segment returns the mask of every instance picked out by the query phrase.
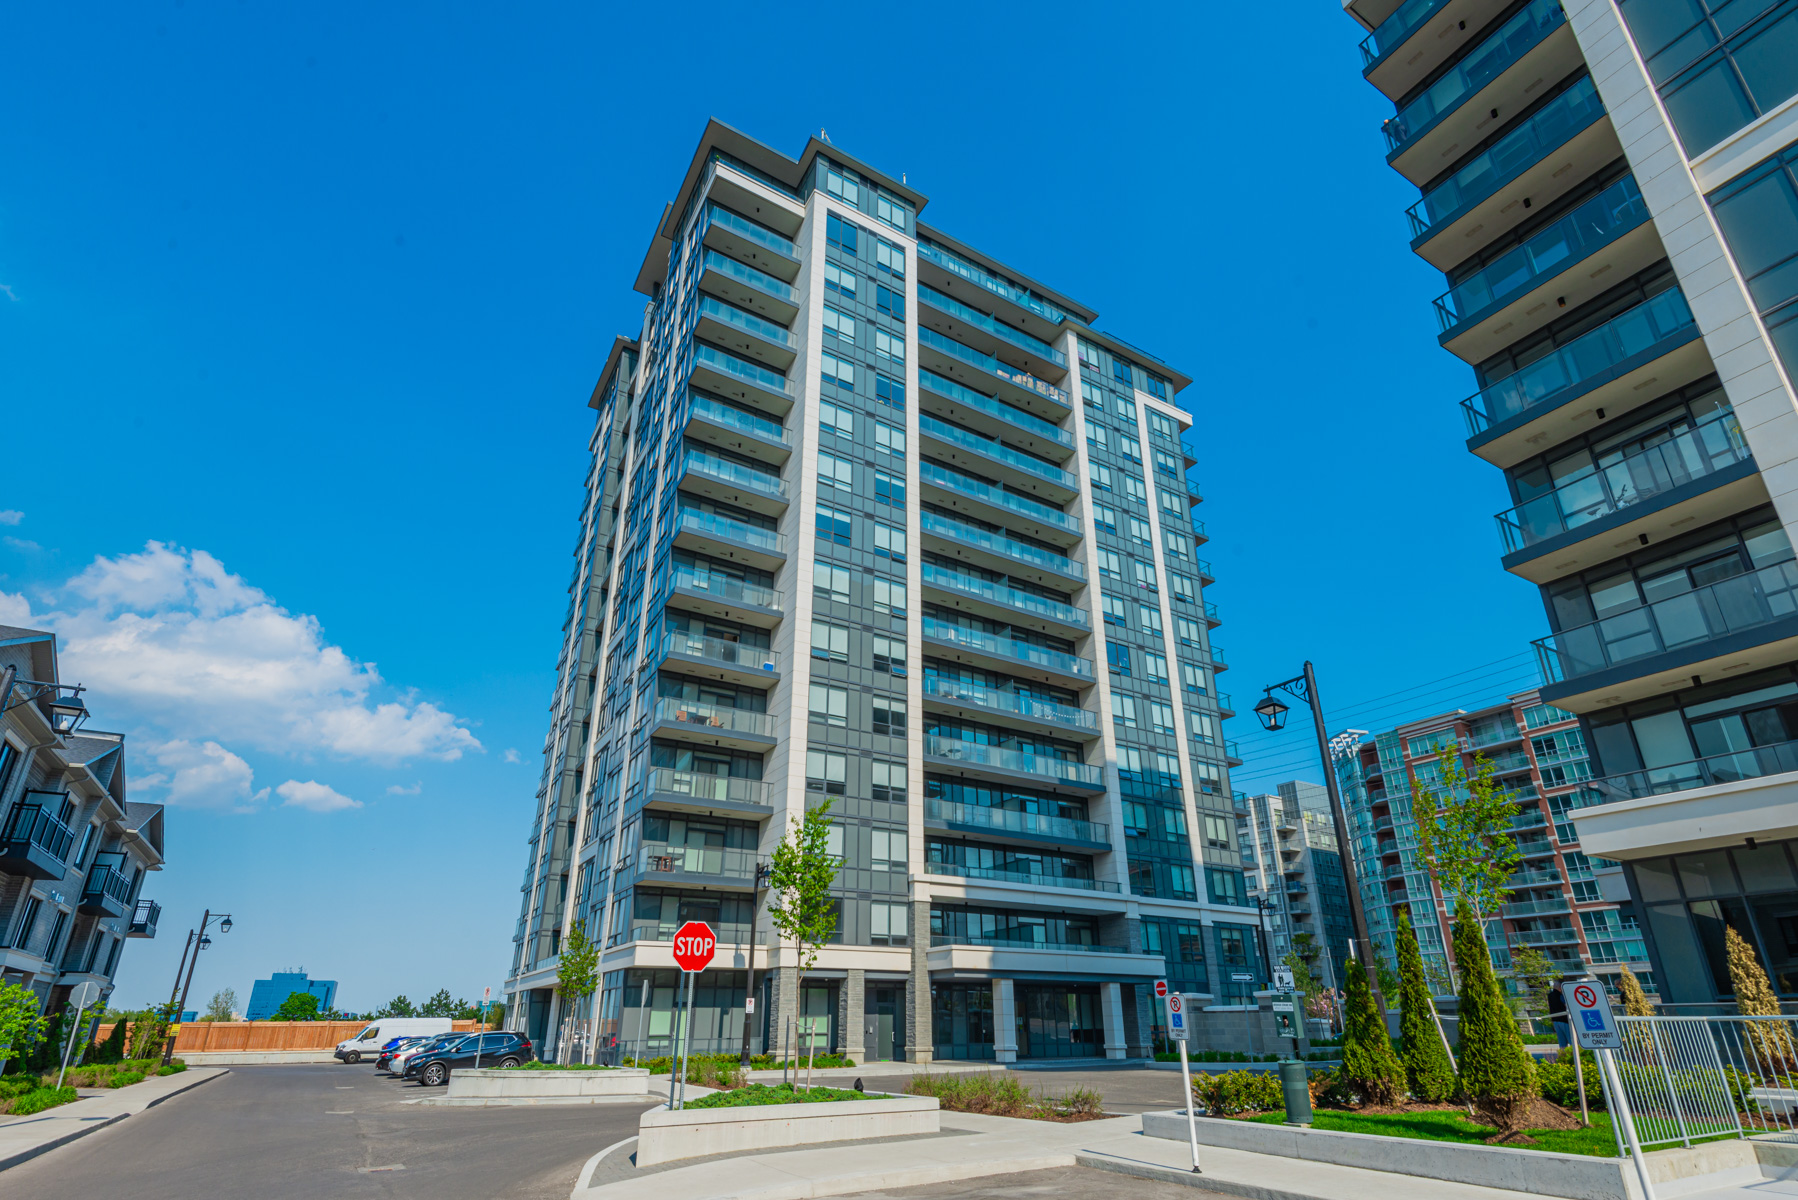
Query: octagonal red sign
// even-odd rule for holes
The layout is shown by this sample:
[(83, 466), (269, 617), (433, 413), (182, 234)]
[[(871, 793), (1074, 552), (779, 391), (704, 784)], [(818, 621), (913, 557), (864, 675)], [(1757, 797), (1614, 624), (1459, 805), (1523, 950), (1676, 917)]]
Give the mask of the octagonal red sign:
[(683, 971), (696, 972), (704, 970), (713, 959), (717, 944), (715, 934), (707, 923), (690, 920), (678, 929), (673, 939), (673, 956), (676, 963)]

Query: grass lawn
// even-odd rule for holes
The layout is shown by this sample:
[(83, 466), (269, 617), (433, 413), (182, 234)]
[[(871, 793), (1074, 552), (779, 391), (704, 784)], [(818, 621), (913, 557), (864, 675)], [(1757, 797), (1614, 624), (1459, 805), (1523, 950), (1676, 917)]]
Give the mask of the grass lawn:
[[(1377, 1115), (1317, 1110), (1312, 1127), (1320, 1130), (1481, 1144), (1497, 1130), (1470, 1122), (1461, 1111), (1428, 1111), (1404, 1114)], [(1563, 1131), (1555, 1130), (1527, 1131), (1538, 1144), (1513, 1147), (1520, 1149), (1608, 1158), (1616, 1158), (1616, 1142), (1607, 1114), (1594, 1112), (1590, 1128)], [(1250, 1118), (1258, 1123), (1281, 1124), (1285, 1114), (1272, 1113)]]

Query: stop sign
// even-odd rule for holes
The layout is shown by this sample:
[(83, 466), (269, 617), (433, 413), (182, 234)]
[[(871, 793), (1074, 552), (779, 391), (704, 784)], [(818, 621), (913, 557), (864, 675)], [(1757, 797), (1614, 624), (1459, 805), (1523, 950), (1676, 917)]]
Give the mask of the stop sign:
[(717, 944), (714, 932), (705, 922), (689, 921), (677, 930), (673, 942), (673, 956), (676, 963), (683, 971), (696, 972), (704, 970), (712, 960)]

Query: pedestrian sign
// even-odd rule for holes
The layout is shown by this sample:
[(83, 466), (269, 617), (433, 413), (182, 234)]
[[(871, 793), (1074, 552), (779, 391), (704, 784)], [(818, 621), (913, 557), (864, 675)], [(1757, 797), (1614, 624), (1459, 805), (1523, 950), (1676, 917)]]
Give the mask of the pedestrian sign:
[(1571, 1025), (1580, 1049), (1611, 1050), (1620, 1048), (1620, 1037), (1607, 993), (1601, 984), (1593, 981), (1582, 981), (1562, 985)]
[(1290, 992), (1295, 990), (1295, 982), (1294, 973), (1291, 968), (1282, 966), (1274, 968), (1273, 975), (1273, 981), (1275, 990), (1283, 992)]
[(1183, 1042), (1189, 1039), (1184, 1010), (1183, 996), (1177, 992), (1169, 992), (1166, 998), (1169, 1019), (1168, 1023), (1170, 1039)]

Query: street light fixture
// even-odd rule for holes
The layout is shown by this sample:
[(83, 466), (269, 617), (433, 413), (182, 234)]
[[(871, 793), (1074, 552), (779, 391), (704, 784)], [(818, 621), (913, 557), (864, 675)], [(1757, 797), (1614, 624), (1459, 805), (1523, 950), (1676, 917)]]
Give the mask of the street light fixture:
[(1275, 697), (1270, 692), (1255, 706), (1254, 711), (1267, 731), (1280, 731), (1284, 726), (1289, 707)]
[[(229, 932), (233, 922), (229, 914), (213, 914), (209, 909), (204, 912), (201, 926), (196, 930), (190, 930), (170, 997), (168, 1019), (170, 1023), (177, 1022), (185, 1008), (200, 950), (209, 947), (212, 940), (206, 931), (216, 921), (221, 932)], [(170, 1038), (165, 1041), (164, 1064), (173, 1059), (174, 1039)]]

